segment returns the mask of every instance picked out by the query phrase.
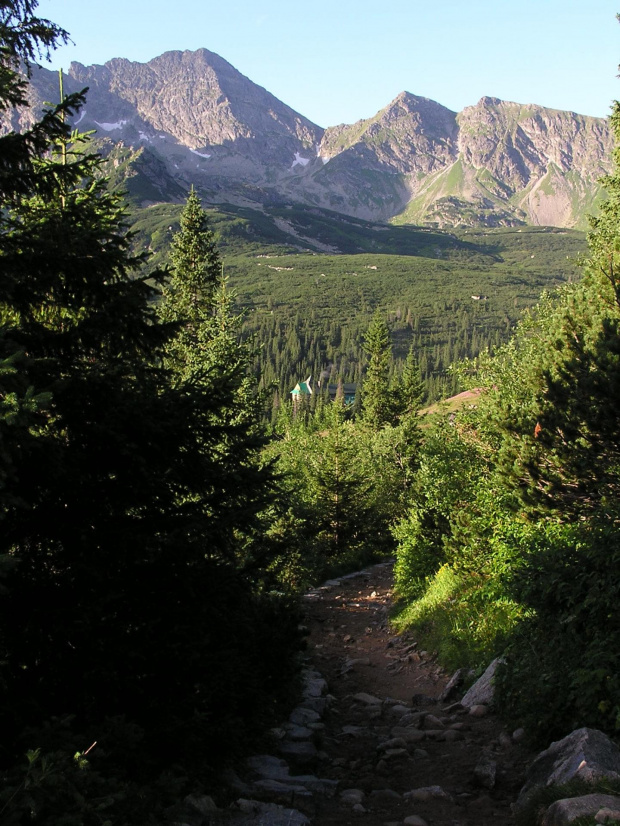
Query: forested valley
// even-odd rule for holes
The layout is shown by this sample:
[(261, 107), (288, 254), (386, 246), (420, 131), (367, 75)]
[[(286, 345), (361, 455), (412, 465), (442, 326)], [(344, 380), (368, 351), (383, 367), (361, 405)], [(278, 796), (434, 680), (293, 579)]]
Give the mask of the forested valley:
[[(586, 247), (584, 234), (574, 230), (528, 226), (491, 229), (461, 229), (448, 233), (420, 227), (382, 225), (302, 206), (265, 207), (263, 212), (229, 205), (206, 209), (239, 310), (243, 312), (242, 335), (253, 338), (258, 348), (253, 368), (261, 389), (266, 391), (265, 417), (273, 422), (280, 401), (286, 399), (297, 381), (311, 375), (317, 380), (326, 370), (330, 381), (360, 384), (368, 359), (362, 342), (376, 310), (382, 309), (392, 334), (391, 378), (396, 380), (413, 345), (429, 402), (456, 393), (459, 383), (449, 365), (507, 341), (521, 313), (536, 302), (542, 291), (578, 278), (578, 259)], [(140, 209), (135, 202), (141, 190), (130, 189), (134, 179), (114, 169), (115, 179), (129, 187), (130, 218), (137, 248), (152, 250), (149, 267), (165, 260), (171, 237), (178, 228), (179, 205), (168, 203)]]
[[(397, 628), (415, 628), (445, 666), (482, 669), (498, 654), (505, 658), (497, 677), (500, 711), (540, 744), (587, 724), (615, 736), (620, 726), (619, 530), (620, 427), (620, 167), (605, 181), (608, 197), (592, 224), (578, 278), (571, 258), (582, 242), (579, 234), (533, 228), (473, 237), (398, 228), (398, 239), (435, 250), (434, 266), (411, 253), (315, 255), (281, 247), (281, 257), (235, 255), (233, 213), (206, 211), (193, 189), (181, 209), (163, 204), (150, 230), (111, 187), (91, 140), (68, 126), (86, 96), (62, 96), (29, 131), (0, 136), (0, 493), (3, 523), (0, 568), (1, 821), (10, 824), (157, 824), (168, 806), (193, 789), (224, 795), (223, 772), (260, 744), (296, 700), (302, 645), (298, 597), (311, 583), (392, 555), (396, 556)], [(7, 0), (0, 8), (0, 107), (26, 105), (26, 83), (18, 71), (68, 37), (57, 25), (36, 17), (37, 0)], [(324, 370), (334, 393), (317, 384), (293, 402), (288, 396), (295, 383)], [(170, 235), (150, 259), (139, 244), (157, 242), (157, 226)], [(466, 392), (459, 404), (428, 405), (457, 388)], [(386, 301), (383, 266), (402, 301)], [(498, 266), (485, 284), (481, 262), (490, 255)], [(282, 293), (293, 282), (300, 291), (288, 307)], [(620, 142), (620, 105), (611, 120)], [(356, 383), (355, 399), (347, 400), (344, 383)], [(338, 314), (344, 301), (353, 324)]]

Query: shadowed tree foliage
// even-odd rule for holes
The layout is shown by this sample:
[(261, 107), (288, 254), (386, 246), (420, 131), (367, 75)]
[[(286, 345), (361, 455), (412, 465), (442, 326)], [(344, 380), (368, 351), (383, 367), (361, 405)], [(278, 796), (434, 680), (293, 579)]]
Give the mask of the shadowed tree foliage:
[[(277, 705), (291, 686), (299, 643), (296, 614), (285, 601), (262, 593), (242, 567), (250, 538), (259, 552), (252, 521), (271, 496), (271, 473), (259, 465), (255, 394), (246, 382), (247, 355), (238, 339), (222, 277), (193, 278), (190, 301), (178, 303), (162, 321), (155, 308), (163, 273), (145, 273), (143, 254), (133, 254), (120, 198), (109, 193), (85, 137), (72, 134), (63, 115), (76, 111), (83, 97), (64, 100), (27, 133), (0, 138), (2, 163), (0, 229), (0, 567), (5, 590), (0, 596), (0, 718), (4, 732), (0, 763), (5, 770), (33, 740), (55, 751), (61, 743), (74, 754), (76, 739), (50, 733), (59, 720), (74, 720), (79, 742), (97, 730), (102, 736), (91, 758), (99, 771), (112, 773), (126, 792), (132, 783), (150, 783), (164, 769), (183, 775), (213, 776), (271, 722)], [(1, 3), (0, 54), (3, 107), (23, 101), (16, 60), (40, 43), (51, 47), (63, 32), (31, 17), (35, 2)], [(182, 290), (181, 252), (194, 240), (191, 232), (178, 244), (176, 296)], [(36, 813), (41, 824), (72, 816), (63, 809), (46, 813), (44, 802)], [(109, 786), (101, 792), (113, 809), (121, 799)], [(11, 822), (30, 817), (27, 800)], [(217, 251), (207, 242), (207, 259), (217, 261)], [(66, 822), (98, 822), (93, 814)], [(21, 797), (8, 795), (13, 807)]]

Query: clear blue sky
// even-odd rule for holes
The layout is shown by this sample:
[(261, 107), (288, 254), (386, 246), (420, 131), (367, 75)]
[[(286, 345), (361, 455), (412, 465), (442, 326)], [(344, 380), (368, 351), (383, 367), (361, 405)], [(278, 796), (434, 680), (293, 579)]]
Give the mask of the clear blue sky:
[(105, 0), (39, 0), (39, 14), (67, 28), (76, 45), (58, 49), (49, 68), (68, 67), (73, 59), (85, 64), (101, 63), (118, 56), (143, 63), (165, 51), (206, 48), (220, 55), (246, 76), (322, 127), (372, 116), (403, 90), (431, 98), (457, 111), (487, 95), (521, 103), (531, 103), (605, 117), (613, 100), (619, 98), (620, 26), (614, 15), (620, 11), (620, 0), (385, 0), (315, 0), (298, 4), (291, 0)]

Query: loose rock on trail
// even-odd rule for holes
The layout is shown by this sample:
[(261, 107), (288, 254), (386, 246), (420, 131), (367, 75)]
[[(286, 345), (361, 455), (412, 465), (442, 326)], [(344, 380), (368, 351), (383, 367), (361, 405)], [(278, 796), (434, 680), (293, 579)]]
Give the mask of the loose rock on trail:
[[(386, 563), (328, 582), (304, 596), (308, 642), (304, 700), (275, 732), (272, 753), (252, 757), (234, 779), (239, 798), (225, 820), (247, 826), (323, 826), (354, 824), (365, 826), (497, 826), (514, 823), (511, 806), (518, 796), (531, 754), (526, 751), (516, 732), (514, 737), (483, 701), (465, 708), (459, 701), (463, 692), (437, 664), (432, 652), (423, 651), (411, 634), (396, 635), (387, 620), (392, 599), (393, 565)], [(219, 820), (213, 813), (208, 822)]]
[(318, 774), (326, 779), (339, 780), (336, 795), (317, 801), (314, 813), (308, 812), (311, 821), (319, 826), (335, 823), (434, 825), (487, 826), (514, 823), (511, 806), (518, 794), (530, 754), (507, 732), (488, 706), (460, 707), (459, 696), (439, 702), (450, 677), (438, 666), (432, 653), (422, 650), (410, 634), (396, 635), (388, 623), (388, 613), (392, 600), (392, 565), (388, 563), (330, 582), (305, 596), (308, 629), (308, 652), (312, 664), (327, 682), (331, 702), (323, 718), (325, 729), (317, 733), (319, 750)]

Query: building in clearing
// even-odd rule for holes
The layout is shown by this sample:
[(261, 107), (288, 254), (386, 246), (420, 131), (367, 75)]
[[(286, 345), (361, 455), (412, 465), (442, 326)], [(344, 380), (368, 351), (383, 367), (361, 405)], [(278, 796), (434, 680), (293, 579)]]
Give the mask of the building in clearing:
[[(327, 384), (326, 388), (328, 393), (329, 400), (334, 401), (338, 393), (339, 387), (341, 388), (345, 405), (351, 405), (354, 403), (356, 394), (356, 384)], [(291, 397), (294, 404), (298, 404), (303, 399), (308, 399), (313, 395), (314, 391), (311, 382), (312, 378), (310, 375), (305, 381), (297, 383), (295, 387), (290, 392)], [(319, 380), (318, 387), (322, 388), (323, 382)]]
[(312, 377), (310, 375), (305, 381), (297, 383), (295, 387), (290, 392), (293, 403), (296, 404), (302, 399), (310, 397), (313, 393), (311, 382)]

